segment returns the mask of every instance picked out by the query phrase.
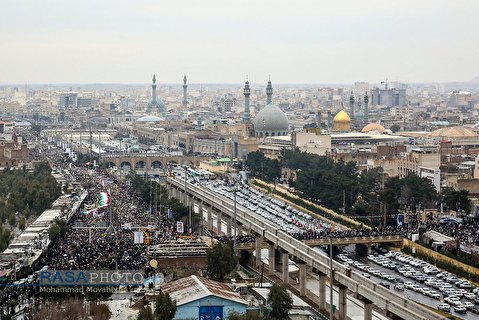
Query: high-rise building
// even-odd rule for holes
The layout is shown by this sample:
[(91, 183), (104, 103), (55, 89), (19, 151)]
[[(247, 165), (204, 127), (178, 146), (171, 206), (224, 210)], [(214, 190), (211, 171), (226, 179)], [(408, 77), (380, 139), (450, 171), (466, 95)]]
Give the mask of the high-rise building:
[(59, 103), (59, 107), (62, 108), (72, 108), (77, 107), (78, 103), (77, 105), (78, 93), (76, 92), (68, 92), (60, 94)]
[(376, 87), (372, 90), (372, 105), (378, 105), (390, 107), (399, 106), (403, 106), (407, 104), (406, 93), (406, 89), (400, 88), (393, 88), (389, 89), (386, 85), (387, 88), (383, 89)]

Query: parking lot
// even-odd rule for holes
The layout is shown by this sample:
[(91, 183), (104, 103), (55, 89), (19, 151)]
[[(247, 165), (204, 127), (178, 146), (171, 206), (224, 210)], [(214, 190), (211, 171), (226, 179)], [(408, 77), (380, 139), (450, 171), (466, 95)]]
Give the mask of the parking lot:
[(469, 281), (443, 271), (424, 261), (399, 252), (391, 251), (385, 253), (376, 252), (366, 258), (358, 256), (351, 252), (339, 255), (335, 257), (344, 264), (361, 271), (363, 275), (396, 292), (412, 300), (452, 314), (463, 319), (479, 319), (479, 288)]
[[(236, 191), (236, 198), (237, 204), (246, 208), (258, 214), (270, 222), (274, 223), (279, 229), (297, 238), (306, 233), (315, 233), (330, 229), (331, 225), (306, 213), (300, 211), (257, 190), (250, 186), (242, 185)], [(217, 194), (228, 198), (234, 200), (234, 188), (226, 185), (221, 179), (216, 181), (205, 181), (200, 184), (205, 186)], [(335, 227), (335, 231), (341, 231), (342, 227)]]

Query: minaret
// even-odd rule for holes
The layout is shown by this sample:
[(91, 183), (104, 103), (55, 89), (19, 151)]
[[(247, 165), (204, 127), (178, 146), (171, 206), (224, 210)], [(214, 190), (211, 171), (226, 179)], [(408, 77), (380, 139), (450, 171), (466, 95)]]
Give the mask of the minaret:
[(369, 99), (368, 94), (366, 91), (364, 98), (364, 120), (367, 125), (369, 122), (369, 114), (368, 105)]
[(183, 99), (182, 103), (183, 107), (186, 107), (188, 103), (187, 98), (187, 80), (186, 75), (184, 75), (183, 82)]
[(327, 123), (328, 129), (331, 129), (332, 125), (332, 121), (331, 108), (328, 108), (327, 113)]
[(245, 104), (243, 117), (243, 121), (244, 123), (248, 123), (250, 120), (250, 89), (249, 82), (250, 81), (246, 80), (244, 88)]
[(152, 81), (152, 98), (147, 108), (147, 112), (151, 112), (152, 106), (157, 106), (157, 102), (156, 104), (157, 98), (157, 94), (156, 89), (157, 87), (156, 82), (156, 77), (154, 73)]
[(271, 104), (272, 102), (272, 98), (273, 90), (271, 82), (271, 80), (269, 80), (266, 88), (267, 100), (267, 105)]
[(317, 127), (320, 128), (321, 128), (322, 117), (321, 110), (319, 107), (317, 110)]
[(349, 99), (350, 115), (351, 119), (354, 119), (354, 106), (355, 100), (354, 95), (352, 90), (351, 92), (350, 99)]
[(156, 88), (157, 88), (156, 81), (156, 77), (154, 73), (152, 81), (152, 101), (157, 101), (157, 95)]

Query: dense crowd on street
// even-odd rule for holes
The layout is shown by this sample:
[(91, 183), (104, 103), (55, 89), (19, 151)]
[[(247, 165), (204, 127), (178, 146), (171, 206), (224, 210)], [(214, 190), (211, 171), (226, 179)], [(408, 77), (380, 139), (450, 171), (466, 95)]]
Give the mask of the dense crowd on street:
[(461, 224), (440, 223), (436, 222), (428, 222), (425, 230), (433, 230), (452, 238), (456, 240), (458, 239), (460, 243), (464, 243), (474, 245), (479, 245), (479, 235), (478, 230), (477, 223), (466, 222)]
[[(74, 215), (60, 241), (55, 242), (46, 253), (38, 261), (39, 265), (46, 265), (50, 268), (59, 270), (76, 269), (82, 270), (91, 269), (109, 269), (132, 270), (143, 268), (147, 263), (146, 244), (134, 244), (133, 231), (142, 230), (151, 240), (152, 245), (176, 237), (172, 223), (163, 217), (151, 214), (147, 205), (143, 203), (131, 187), (112, 176), (106, 171), (99, 168), (93, 169), (82, 167), (70, 166), (66, 159), (57, 157), (51, 160), (56, 167), (68, 168), (75, 181), (83, 185), (88, 185), (88, 196), (85, 201), (85, 205), (94, 207), (98, 202), (100, 192), (108, 192), (111, 201), (107, 208), (99, 209), (97, 213), (80, 210)], [(91, 238), (89, 228), (99, 228), (91, 230)], [(75, 226), (82, 226), (76, 229)]]

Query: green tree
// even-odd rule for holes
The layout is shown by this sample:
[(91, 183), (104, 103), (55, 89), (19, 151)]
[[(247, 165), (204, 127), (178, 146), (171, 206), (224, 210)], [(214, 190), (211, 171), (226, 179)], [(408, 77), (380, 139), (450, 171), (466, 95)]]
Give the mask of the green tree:
[(410, 174), (402, 179), (397, 177), (391, 178), (386, 181), (384, 190), (380, 193), (380, 199), (385, 206), (388, 213), (392, 214), (397, 213), (401, 207), (408, 208), (415, 208), (420, 205), (423, 207), (432, 207), (436, 205), (436, 201), (438, 197), (436, 190), (428, 178), (421, 178), (414, 174)]
[(55, 223), (50, 227), (49, 232), (49, 237), (52, 242), (53, 242), (60, 237), (61, 231), (61, 229), (59, 225)]
[(266, 157), (263, 152), (258, 151), (249, 153), (245, 163), (246, 167), (249, 169), (251, 175), (269, 182), (273, 181), (281, 176), (281, 166), (279, 161), (275, 159), (274, 160)]
[(112, 314), (110, 310), (108, 305), (101, 303), (103, 304), (94, 305), (93, 310), (93, 320), (109, 320)]
[(233, 271), (237, 264), (237, 260), (232, 249), (230, 245), (221, 243), (218, 243), (207, 249), (207, 273), (210, 278), (217, 281), (223, 281), (226, 275)]
[(5, 227), (0, 221), (0, 252), (3, 252), (8, 246), (12, 237), (10, 229)]
[(398, 132), (400, 130), (400, 126), (397, 124), (395, 124), (391, 126), (390, 130), (394, 133)]
[(444, 204), (448, 209), (457, 210), (459, 209), (464, 210), (468, 213), (470, 212), (470, 208), (471, 202), (469, 199), (469, 192), (466, 190), (456, 190), (453, 188), (447, 187), (442, 190), (441, 195), (441, 199)]
[(141, 308), (137, 317), (137, 320), (155, 320), (153, 314), (152, 310), (150, 306), (146, 306), (146, 307)]
[(271, 306), (271, 311), (270, 316), (274, 319), (279, 320), (283, 320), (288, 319), (288, 314), (290, 309), (292, 308), (293, 302), (292, 296), (288, 292), (284, 286), (276, 284), (273, 284), (268, 295), (268, 302)]
[(176, 303), (176, 302), (172, 300), (169, 294), (167, 292), (166, 294), (160, 293), (160, 295), (156, 298), (155, 309), (155, 315), (157, 319), (166, 320), (172, 320), (175, 316), (177, 308)]
[(24, 230), (26, 226), (26, 222), (25, 217), (24, 218), (23, 216), (19, 218), (18, 223), (18, 228), (22, 231)]

